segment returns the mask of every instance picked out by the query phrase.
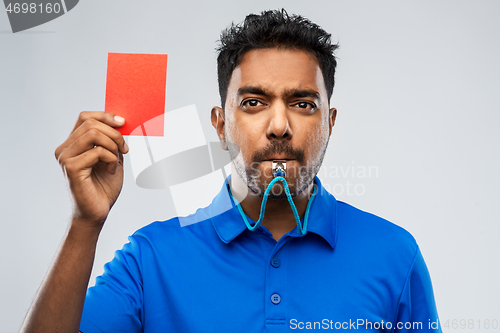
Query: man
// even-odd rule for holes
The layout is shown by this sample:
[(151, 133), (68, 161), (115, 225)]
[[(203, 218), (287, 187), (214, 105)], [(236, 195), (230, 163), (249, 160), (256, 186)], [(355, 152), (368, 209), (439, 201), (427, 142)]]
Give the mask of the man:
[[(320, 167), (336, 117), (336, 110), (328, 105), (333, 89), (336, 63), (329, 34), (303, 17), (289, 15), (284, 11), (268, 11), (258, 15), (249, 15), (242, 25), (234, 25), (222, 34), (218, 60), (218, 73), (222, 107), (212, 108), (211, 119), (224, 149), (229, 150), (233, 160), (232, 173), (211, 205), (196, 212), (194, 219), (199, 222), (181, 228), (177, 218), (151, 224), (137, 231), (125, 246), (105, 268), (105, 272), (85, 295), (98, 237), (108, 214), (120, 192), (123, 178), (123, 155), (129, 150), (122, 136), (114, 129), (125, 121), (108, 113), (94, 112), (81, 113), (72, 134), (55, 152), (66, 174), (75, 202), (73, 217), (65, 239), (53, 265), (27, 317), (22, 331), (81, 332), (279, 332), (297, 329), (357, 329), (367, 331), (414, 332), (440, 332), (429, 274), (416, 243), (410, 234), (391, 223), (341, 202), (325, 191), (316, 175)], [(285, 160), (287, 185), (279, 181), (267, 189), (273, 178), (272, 165), (275, 160)], [(263, 204), (266, 190), (270, 192), (267, 206)], [(289, 205), (287, 189), (294, 200)]]

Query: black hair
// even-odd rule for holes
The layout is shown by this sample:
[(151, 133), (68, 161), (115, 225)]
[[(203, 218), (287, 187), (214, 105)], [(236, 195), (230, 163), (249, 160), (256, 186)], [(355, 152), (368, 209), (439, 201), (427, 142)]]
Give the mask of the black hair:
[(217, 60), (218, 64), (218, 81), (222, 106), (224, 110), (228, 87), (233, 70), (241, 63), (243, 55), (250, 50), (276, 47), (280, 48), (301, 50), (312, 53), (318, 60), (322, 72), (329, 101), (333, 92), (335, 68), (337, 64), (334, 51), (338, 48), (338, 44), (332, 44), (330, 35), (318, 25), (299, 15), (289, 15), (285, 9), (264, 11), (260, 15), (252, 14), (248, 15), (242, 23), (238, 24), (232, 23), (230, 27), (222, 31), (217, 51), (219, 52)]

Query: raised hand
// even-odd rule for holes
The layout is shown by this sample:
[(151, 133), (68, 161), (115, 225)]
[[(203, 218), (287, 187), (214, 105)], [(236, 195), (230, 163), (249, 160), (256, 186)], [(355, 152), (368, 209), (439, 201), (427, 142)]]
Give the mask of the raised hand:
[(66, 141), (55, 150), (55, 157), (59, 162), (67, 178), (74, 201), (73, 222), (84, 223), (89, 226), (101, 227), (107, 217), (121, 190), (123, 182), (123, 155), (129, 150), (122, 135), (115, 128), (124, 125), (124, 119), (107, 112), (81, 112), (74, 128)]

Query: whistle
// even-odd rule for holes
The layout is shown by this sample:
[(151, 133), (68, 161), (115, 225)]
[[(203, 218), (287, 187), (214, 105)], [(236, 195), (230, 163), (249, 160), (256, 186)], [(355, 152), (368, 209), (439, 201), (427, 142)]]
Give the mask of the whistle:
[(272, 173), (274, 178), (281, 176), (282, 177), (286, 178), (286, 160), (273, 160), (272, 163)]

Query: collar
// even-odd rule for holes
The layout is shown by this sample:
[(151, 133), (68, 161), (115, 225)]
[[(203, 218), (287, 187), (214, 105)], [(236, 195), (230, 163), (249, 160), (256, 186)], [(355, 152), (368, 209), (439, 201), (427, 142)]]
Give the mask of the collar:
[[(214, 228), (222, 242), (228, 244), (247, 229), (238, 209), (229, 194), (229, 189), (230, 175), (225, 181), (221, 190), (208, 208), (209, 212)], [(337, 202), (334, 196), (328, 192), (322, 185), (318, 177), (315, 177), (315, 183), (317, 186), (317, 193), (310, 208), (309, 216), (308, 229), (306, 234), (310, 232), (318, 235), (325, 239), (333, 249), (336, 243), (337, 227)], [(300, 237), (297, 227), (290, 232), (290, 236)]]

